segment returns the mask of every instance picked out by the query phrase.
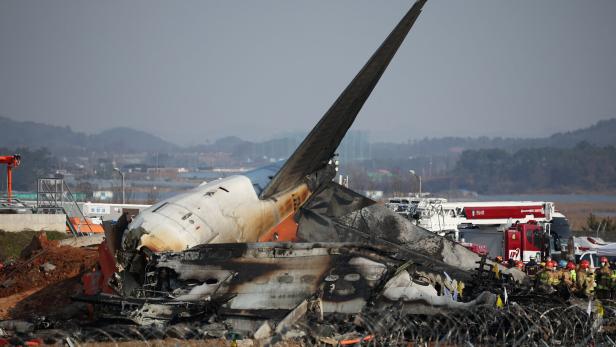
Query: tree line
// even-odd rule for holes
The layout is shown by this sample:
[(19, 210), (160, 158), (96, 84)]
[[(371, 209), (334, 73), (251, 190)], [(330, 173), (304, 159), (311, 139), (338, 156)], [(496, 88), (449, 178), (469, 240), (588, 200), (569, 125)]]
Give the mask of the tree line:
[[(442, 178), (437, 182), (429, 177), (424, 177), (424, 191), (438, 191), (458, 188), (475, 191), (481, 194), (538, 193), (616, 192), (616, 148), (612, 146), (602, 147), (582, 142), (571, 148), (529, 148), (512, 152), (502, 149), (479, 149), (463, 151), (456, 163), (455, 158), (443, 159), (436, 157), (416, 157), (391, 162), (369, 161), (350, 163), (343, 172), (351, 176), (351, 187), (358, 190), (374, 189), (405, 192), (417, 190), (417, 182), (408, 172), (409, 168), (416, 169), (429, 166)], [(18, 153), (22, 155), (22, 165), (13, 172), (13, 189), (20, 191), (36, 191), (36, 178), (50, 176), (59, 166), (59, 162), (47, 149), (7, 148), (0, 148), (0, 155), (8, 155)], [(6, 169), (0, 166), (0, 189), (6, 192)], [(379, 171), (387, 171), (387, 175), (370, 175)], [(376, 170), (381, 167), (388, 170)]]
[(490, 149), (466, 150), (461, 155), (452, 174), (459, 188), (469, 189), (484, 194), (557, 192), (562, 193), (587, 192), (616, 192), (616, 148), (612, 146), (603, 147), (592, 145), (586, 142), (581, 142), (572, 148), (538, 148), (522, 149), (512, 153), (502, 149)]

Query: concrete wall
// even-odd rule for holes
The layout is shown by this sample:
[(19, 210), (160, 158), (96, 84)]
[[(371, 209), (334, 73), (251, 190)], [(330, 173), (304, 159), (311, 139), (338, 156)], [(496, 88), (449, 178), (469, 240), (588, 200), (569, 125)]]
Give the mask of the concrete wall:
[(43, 231), (66, 231), (66, 214), (0, 214), (0, 229), (9, 232), (18, 232), (26, 230)]
[(70, 237), (59, 241), (59, 244), (74, 247), (85, 247), (89, 246), (98, 245), (102, 242), (104, 238), (104, 234), (100, 233), (100, 234), (89, 235), (85, 236), (74, 237)]

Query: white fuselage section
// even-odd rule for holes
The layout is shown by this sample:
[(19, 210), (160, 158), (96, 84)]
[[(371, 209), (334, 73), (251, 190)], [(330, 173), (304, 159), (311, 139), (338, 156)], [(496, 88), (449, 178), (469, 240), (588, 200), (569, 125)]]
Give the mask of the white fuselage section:
[(258, 187), (248, 176), (238, 175), (214, 181), (197, 187), (190, 191), (160, 202), (143, 211), (129, 224), (128, 229), (123, 238), (123, 249), (140, 249), (145, 246), (153, 252), (170, 251), (182, 251), (200, 244), (215, 243), (256, 242), (260, 235), (268, 231), (297, 210), (310, 194), (305, 183), (269, 199), (260, 201), (257, 191)]

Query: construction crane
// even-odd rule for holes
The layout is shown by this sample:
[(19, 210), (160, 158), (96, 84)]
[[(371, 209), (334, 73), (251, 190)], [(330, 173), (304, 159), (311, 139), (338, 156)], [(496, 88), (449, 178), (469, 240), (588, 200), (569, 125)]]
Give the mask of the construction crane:
[(21, 157), (19, 154), (16, 154), (11, 156), (0, 156), (0, 164), (7, 164), (7, 197), (8, 203), (11, 203), (12, 193), (12, 169), (17, 167), (20, 165)]

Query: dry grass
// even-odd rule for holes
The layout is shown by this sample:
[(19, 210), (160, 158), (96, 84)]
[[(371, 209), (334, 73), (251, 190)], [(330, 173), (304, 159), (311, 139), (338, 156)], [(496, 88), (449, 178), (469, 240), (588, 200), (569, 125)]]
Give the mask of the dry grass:
[(572, 230), (577, 231), (581, 230), (586, 224), (586, 220), (590, 213), (599, 214), (599, 215), (604, 214), (616, 215), (616, 203), (596, 202), (570, 203), (562, 203), (555, 201), (556, 208), (568, 218), (572, 228)]
[[(22, 249), (30, 243), (32, 239), (32, 237), (38, 233), (38, 231), (7, 232), (0, 229), (0, 261), (2, 261), (6, 258), (12, 257), (14, 258), (18, 257)], [(66, 232), (46, 231), (47, 238), (50, 240), (58, 240), (66, 238), (70, 236)]]

